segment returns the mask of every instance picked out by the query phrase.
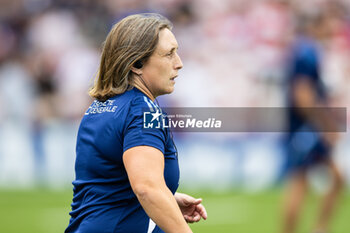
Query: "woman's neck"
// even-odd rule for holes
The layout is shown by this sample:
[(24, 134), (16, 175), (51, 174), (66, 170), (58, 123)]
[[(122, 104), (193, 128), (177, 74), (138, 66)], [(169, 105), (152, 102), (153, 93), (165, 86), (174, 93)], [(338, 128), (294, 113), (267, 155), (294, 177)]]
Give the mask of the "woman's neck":
[(144, 80), (142, 80), (142, 77), (135, 75), (133, 79), (132, 85), (138, 89), (153, 101), (154, 101), (156, 97), (154, 96), (153, 95), (150, 90), (149, 90), (144, 82)]

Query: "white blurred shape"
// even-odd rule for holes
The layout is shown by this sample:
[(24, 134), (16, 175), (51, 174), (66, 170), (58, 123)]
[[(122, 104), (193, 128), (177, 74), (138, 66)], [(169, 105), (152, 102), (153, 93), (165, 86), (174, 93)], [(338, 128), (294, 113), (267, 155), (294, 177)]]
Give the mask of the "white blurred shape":
[(209, 187), (215, 190), (227, 189), (232, 186), (232, 180), (234, 172), (234, 168), (236, 163), (231, 151), (219, 146), (215, 142), (211, 143), (198, 141), (193, 141), (190, 146), (185, 146), (183, 151), (180, 151), (179, 156), (181, 175), (180, 181), (183, 185), (183, 187), (194, 188), (202, 188)]
[(51, 121), (49, 125), (48, 124), (45, 131), (44, 144), (44, 149), (46, 156), (47, 178), (49, 187), (54, 188), (60, 188), (65, 187), (73, 181), (74, 177), (75, 146), (76, 142), (76, 137), (78, 129), (78, 124), (74, 123), (70, 124), (58, 121)]
[(78, 47), (66, 52), (59, 61), (55, 75), (58, 85), (59, 94), (61, 98), (60, 104), (60, 108), (64, 116), (71, 117), (82, 115), (86, 108), (90, 100), (87, 93), (90, 86), (92, 86), (98, 68), (99, 60), (99, 55), (97, 51), (88, 47)]
[(248, 191), (257, 191), (262, 190), (266, 188), (271, 187), (276, 180), (277, 175), (282, 162), (281, 153), (278, 149), (276, 141), (272, 140), (267, 137), (267, 139), (262, 138), (253, 138), (246, 142), (244, 146), (245, 148), (245, 156), (243, 164), (243, 184), (244, 188)]
[(34, 166), (32, 158), (33, 158), (33, 152), (30, 137), (30, 133), (28, 127), (18, 122), (9, 122), (1, 127), (0, 136), (0, 185), (4, 187), (31, 187), (34, 181), (33, 172)]
[(23, 67), (14, 62), (10, 63), (4, 64), (0, 70), (0, 119), (3, 117), (14, 117), (23, 121), (27, 121), (31, 114), (32, 109), (33, 93), (33, 84), (30, 77)]
[(28, 32), (29, 39), (35, 48), (46, 50), (54, 50), (58, 51), (62, 50), (81, 44), (83, 41), (79, 31), (76, 18), (74, 17), (72, 13), (65, 11), (56, 11), (52, 12), (49, 12), (42, 15), (34, 20)]

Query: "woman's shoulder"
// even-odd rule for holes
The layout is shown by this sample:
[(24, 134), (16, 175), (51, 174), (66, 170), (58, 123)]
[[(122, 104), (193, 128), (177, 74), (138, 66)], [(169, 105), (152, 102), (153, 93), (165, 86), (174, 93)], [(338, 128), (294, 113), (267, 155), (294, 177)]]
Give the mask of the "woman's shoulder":
[(146, 95), (136, 88), (134, 88), (133, 90), (132, 88), (133, 94), (132, 98), (130, 102), (130, 108), (134, 109), (135, 110), (140, 109), (138, 110), (148, 111), (152, 112), (157, 110), (161, 108), (148, 97)]
[(148, 111), (153, 111), (155, 105), (147, 96), (137, 89), (133, 87), (133, 89), (127, 91), (123, 93), (110, 98), (103, 102), (95, 100), (89, 108), (85, 115), (88, 115), (90, 113), (101, 113), (106, 111), (113, 112), (113, 118), (117, 118), (119, 119), (129, 117), (132, 115), (143, 115), (143, 112)]

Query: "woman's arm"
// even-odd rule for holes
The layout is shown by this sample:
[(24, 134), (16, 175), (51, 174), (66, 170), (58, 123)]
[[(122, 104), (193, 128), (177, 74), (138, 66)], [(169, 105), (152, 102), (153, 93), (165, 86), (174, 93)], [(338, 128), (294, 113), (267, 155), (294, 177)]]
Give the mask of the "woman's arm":
[[(339, 136), (337, 132), (337, 124), (334, 119), (331, 112), (326, 112), (327, 104), (318, 102), (317, 94), (314, 85), (307, 76), (301, 76), (294, 82), (293, 86), (292, 97), (295, 104), (298, 109), (299, 113), (305, 117), (310, 123), (314, 125), (321, 134), (326, 143), (331, 146), (335, 145)], [(324, 108), (319, 111), (311, 109), (316, 107)]]
[(162, 152), (152, 147), (146, 146), (139, 146), (128, 149), (124, 152), (123, 159), (124, 165), (128, 175), (131, 186), (139, 201), (148, 215), (161, 229), (167, 233), (183, 233), (192, 232), (185, 220), (173, 195), (166, 185), (164, 178), (164, 156)]

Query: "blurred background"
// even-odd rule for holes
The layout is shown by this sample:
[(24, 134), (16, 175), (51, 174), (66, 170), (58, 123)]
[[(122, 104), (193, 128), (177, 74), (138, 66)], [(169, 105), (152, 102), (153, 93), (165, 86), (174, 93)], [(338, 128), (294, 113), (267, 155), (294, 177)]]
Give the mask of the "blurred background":
[[(158, 12), (169, 18), (174, 24), (173, 31), (179, 43), (179, 54), (184, 64), (177, 81), (174, 94), (158, 98), (162, 107), (286, 107), (286, 82), (289, 48), (298, 35), (298, 30), (307, 20), (321, 15), (330, 30), (319, 46), (322, 53), (321, 76), (329, 94), (329, 105), (335, 107), (349, 107), (350, 100), (350, 0), (220, 0), (107, 0), (103, 1), (83, 0), (0, 0), (0, 232), (62, 232), (68, 223), (72, 189), (71, 183), (74, 177), (75, 142), (80, 120), (92, 100), (87, 93), (96, 75), (103, 41), (113, 24), (129, 14), (145, 12)], [(176, 133), (174, 137), (179, 151), (181, 172), (181, 190), (203, 197), (208, 209), (209, 220), (192, 226), (195, 232), (247, 232), (277, 232), (284, 183), (282, 177), (286, 162), (283, 144), (283, 133)], [(333, 156), (344, 175), (347, 188), (334, 223), (335, 232), (346, 233), (350, 226), (344, 216), (349, 215), (350, 155), (349, 133), (345, 132), (340, 134)], [(309, 229), (318, 198), (327, 188), (329, 180), (321, 167), (310, 171), (309, 178), (312, 187), (301, 229)], [(320, 33), (323, 28), (313, 28)]]

